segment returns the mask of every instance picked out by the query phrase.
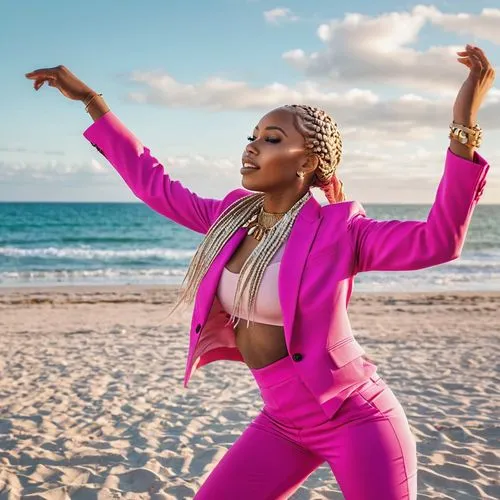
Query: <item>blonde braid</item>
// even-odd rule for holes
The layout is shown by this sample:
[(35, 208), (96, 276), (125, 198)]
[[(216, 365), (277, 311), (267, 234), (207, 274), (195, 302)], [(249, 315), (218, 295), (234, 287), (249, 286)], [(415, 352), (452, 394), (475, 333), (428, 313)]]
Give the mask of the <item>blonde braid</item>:
[[(209, 267), (236, 230), (245, 224), (254, 214), (258, 214), (263, 206), (264, 194), (258, 193), (249, 195), (239, 199), (227, 208), (212, 225), (197, 249), (182, 284), (178, 300), (168, 315), (169, 318), (182, 303), (191, 303), (194, 299), (200, 284)], [(255, 317), (255, 309), (256, 297), (266, 268), (279, 247), (286, 239), (291, 231), (295, 219), (303, 205), (308, 201), (312, 194), (308, 190), (305, 195), (295, 203), (293, 207), (276, 223), (254, 249), (242, 267), (239, 277), (235, 294), (235, 302), (234, 311), (229, 321), (234, 320), (241, 312), (241, 300), (246, 288), (249, 288), (248, 314), (247, 327), (250, 321), (250, 316)]]
[(296, 120), (296, 126), (305, 139), (305, 146), (312, 153), (318, 155), (320, 162), (314, 176), (311, 186), (318, 187), (323, 190), (330, 204), (346, 200), (346, 196), (343, 188), (343, 184), (336, 175), (336, 169), (341, 159), (342, 153), (342, 141), (341, 136), (336, 124), (330, 116), (322, 109), (306, 105), (287, 105), (282, 107), (294, 113)]
[(254, 317), (257, 293), (267, 266), (278, 249), (284, 241), (288, 238), (295, 220), (301, 208), (309, 199), (312, 196), (309, 190), (303, 197), (296, 202), (278, 222), (272, 227), (268, 233), (252, 252), (243, 265), (237, 285), (235, 296), (234, 312), (231, 318), (231, 320), (237, 317), (241, 311), (241, 301), (245, 288), (249, 286), (249, 295), (247, 328), (250, 316)]

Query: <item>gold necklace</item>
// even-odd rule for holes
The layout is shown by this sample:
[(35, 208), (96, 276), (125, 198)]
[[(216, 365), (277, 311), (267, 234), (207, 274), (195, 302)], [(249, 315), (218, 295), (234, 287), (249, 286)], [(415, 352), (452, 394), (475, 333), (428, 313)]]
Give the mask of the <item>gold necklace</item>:
[(242, 227), (249, 227), (248, 235), (252, 235), (257, 241), (261, 241), (263, 237), (267, 235), (269, 231), (287, 212), (281, 213), (272, 213), (264, 211), (263, 207), (261, 207), (260, 211), (252, 215), (248, 221), (244, 223)]

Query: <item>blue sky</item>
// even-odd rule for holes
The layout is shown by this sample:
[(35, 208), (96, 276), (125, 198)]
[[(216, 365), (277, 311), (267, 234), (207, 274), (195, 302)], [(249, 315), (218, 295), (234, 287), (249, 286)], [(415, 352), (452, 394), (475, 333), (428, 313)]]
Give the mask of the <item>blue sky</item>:
[[(500, 1), (413, 3), (352, 1), (347, 4), (333, 1), (290, 1), (276, 2), (249, 0), (110, 2), (89, 0), (83, 4), (55, 0), (48, 2), (2, 2), (0, 9), (0, 46), (2, 51), (0, 108), (4, 118), (0, 123), (0, 201), (137, 201), (110, 166), (81, 135), (91, 121), (81, 103), (67, 100), (55, 89), (46, 86), (36, 93), (24, 74), (31, 70), (63, 64), (95, 90), (102, 92), (113, 112), (153, 151), (173, 177), (201, 195), (219, 197), (240, 185), (240, 157), (248, 135), (265, 111), (294, 99), (324, 107), (338, 121), (344, 140), (344, 156), (338, 171), (349, 198), (365, 203), (432, 203), (442, 170), (452, 105), (467, 70), (454, 59), (453, 50), (470, 42), (482, 47), (496, 68), (500, 63), (499, 47)], [(496, 203), (500, 199), (499, 142), (500, 86), (497, 81), (478, 118), (485, 137), (480, 153), (493, 163), (481, 203)], [(313, 190), (319, 201), (326, 201), (320, 191)]]

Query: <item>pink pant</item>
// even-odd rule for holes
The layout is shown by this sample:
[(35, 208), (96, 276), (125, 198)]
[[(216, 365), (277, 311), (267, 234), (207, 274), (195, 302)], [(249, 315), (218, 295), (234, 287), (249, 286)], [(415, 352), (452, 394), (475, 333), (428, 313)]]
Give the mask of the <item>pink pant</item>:
[(416, 443), (403, 409), (393, 392), (376, 373), (353, 392), (330, 420), (296, 373), (292, 359), (288, 356), (260, 369), (250, 369), (260, 388), (265, 405), (261, 411), (218, 463), (195, 496), (196, 500), (250, 500), (272, 500), (289, 498), (315, 469), (327, 461), (346, 500), (413, 500), (417, 498), (417, 472)]

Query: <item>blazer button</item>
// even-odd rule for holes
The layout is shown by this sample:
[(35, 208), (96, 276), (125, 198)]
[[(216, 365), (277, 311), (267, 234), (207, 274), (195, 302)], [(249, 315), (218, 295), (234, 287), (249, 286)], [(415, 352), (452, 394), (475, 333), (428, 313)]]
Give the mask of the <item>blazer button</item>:
[(294, 353), (292, 357), (293, 360), (297, 362), (301, 361), (303, 359), (303, 355), (300, 353)]
[(195, 331), (197, 333), (199, 333), (201, 329), (201, 324), (197, 324)]

